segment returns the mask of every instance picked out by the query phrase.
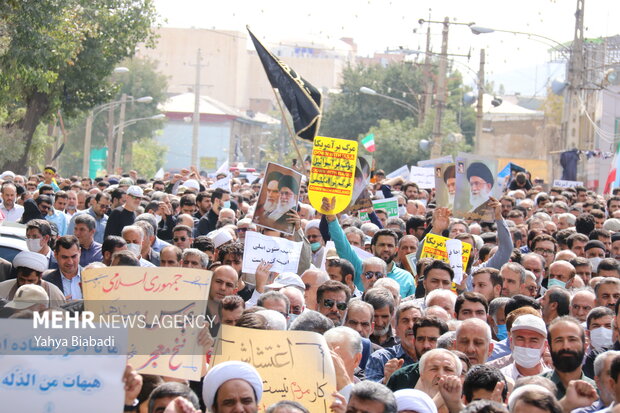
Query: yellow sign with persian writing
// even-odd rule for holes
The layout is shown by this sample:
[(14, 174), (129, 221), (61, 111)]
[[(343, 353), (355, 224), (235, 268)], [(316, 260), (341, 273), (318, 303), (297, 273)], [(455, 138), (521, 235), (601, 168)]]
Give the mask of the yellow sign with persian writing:
[(336, 214), (348, 207), (353, 193), (358, 143), (351, 140), (317, 136), (314, 140), (311, 169), (308, 186), (308, 197), (313, 207), (322, 214)]
[[(446, 242), (449, 238), (429, 233), (425, 237), (420, 258), (429, 258), (441, 260), (449, 264), (448, 253), (446, 246)], [(463, 269), (467, 268), (467, 264), (471, 253), (472, 246), (466, 242), (462, 242), (462, 253)]]
[(153, 374), (199, 381), (206, 351), (198, 345), (198, 333), (205, 328), (209, 328), (212, 322), (219, 322), (206, 314), (207, 300), (212, 272), (204, 270), (184, 268), (134, 267), (117, 266), (111, 267), (86, 269), (82, 273), (82, 282), (85, 309), (94, 313), (95, 321), (112, 328), (124, 328), (129, 330), (128, 362), (141, 374)]
[(232, 360), (245, 362), (254, 366), (260, 374), (263, 381), (263, 394), (259, 407), (259, 412), (264, 412), (268, 406), (279, 401), (286, 400), (297, 401), (312, 412), (329, 412), (329, 406), (333, 400), (331, 394), (336, 391), (336, 376), (329, 349), (323, 336), (315, 332), (260, 330), (222, 325), (212, 361), (212, 365)]

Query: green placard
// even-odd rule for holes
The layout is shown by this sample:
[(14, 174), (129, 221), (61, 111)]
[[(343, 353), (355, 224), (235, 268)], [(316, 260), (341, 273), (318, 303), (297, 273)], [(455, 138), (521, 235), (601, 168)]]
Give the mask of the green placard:
[[(392, 198), (382, 199), (373, 201), (373, 208), (375, 211), (380, 209), (386, 211), (388, 217), (398, 217), (398, 200), (394, 197)], [(361, 210), (359, 217), (362, 222), (366, 222), (370, 221), (370, 220), (366, 211)]]
[(105, 172), (107, 156), (107, 148), (92, 148), (90, 156), (89, 172), (89, 176), (92, 180), (98, 176), (103, 176)]

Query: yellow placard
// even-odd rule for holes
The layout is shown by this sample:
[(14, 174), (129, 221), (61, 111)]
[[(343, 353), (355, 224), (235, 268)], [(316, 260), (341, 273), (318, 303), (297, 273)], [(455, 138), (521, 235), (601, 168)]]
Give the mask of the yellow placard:
[(356, 141), (326, 137), (317, 136), (314, 141), (311, 170), (309, 178), (308, 195), (311, 205), (322, 214), (335, 214), (341, 212), (349, 205), (353, 191), (358, 144)]
[(115, 328), (127, 328), (129, 332), (129, 354), (128, 361), (139, 373), (160, 375), (199, 381), (203, 363), (204, 349), (198, 346), (198, 333), (204, 328), (209, 328), (212, 321), (206, 314), (207, 300), (212, 272), (204, 270), (184, 268), (138, 267), (120, 266), (88, 269), (82, 272), (82, 286), (84, 295), (85, 309), (94, 313), (96, 321)]
[(263, 393), (258, 412), (264, 412), (271, 404), (284, 400), (297, 401), (312, 412), (329, 412), (329, 406), (333, 400), (331, 394), (336, 391), (336, 377), (329, 349), (323, 336), (315, 332), (260, 330), (222, 325), (220, 331), (211, 365), (216, 365), (229, 360), (242, 361), (253, 365), (259, 372), (263, 381)]
[[(449, 238), (448, 238), (430, 233), (428, 233), (425, 238), (420, 258), (431, 258), (441, 260), (449, 264), (446, 242)], [(472, 246), (466, 242), (462, 242), (462, 253), (463, 269), (467, 268), (467, 264), (471, 253)]]

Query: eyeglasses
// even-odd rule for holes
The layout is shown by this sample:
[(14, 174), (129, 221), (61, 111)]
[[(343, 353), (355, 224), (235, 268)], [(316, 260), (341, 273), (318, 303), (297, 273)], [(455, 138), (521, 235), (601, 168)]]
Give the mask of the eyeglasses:
[(538, 287), (534, 286), (530, 286), (528, 287), (525, 288), (531, 293), (534, 293), (538, 291)]
[(549, 255), (554, 254), (554, 250), (540, 248), (536, 248), (535, 247), (534, 252), (538, 253), (542, 255)]
[(336, 302), (335, 300), (331, 299), (324, 299), (323, 302), (323, 306), (326, 308), (331, 308), (335, 305), (338, 310), (342, 311), (346, 310), (347, 306), (347, 302)]
[(384, 277), (384, 273), (377, 271), (378, 272), (368, 271), (364, 273), (364, 275), (366, 278), (367, 279), (371, 279), (375, 276), (378, 280), (379, 279)]
[(172, 239), (174, 240), (172, 241), (177, 242), (184, 242), (188, 239), (185, 237), (176, 237)]

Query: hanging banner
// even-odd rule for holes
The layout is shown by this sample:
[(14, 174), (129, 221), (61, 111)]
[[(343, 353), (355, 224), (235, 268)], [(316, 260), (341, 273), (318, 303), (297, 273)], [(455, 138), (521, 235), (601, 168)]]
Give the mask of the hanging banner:
[(312, 166), (309, 179), (308, 194), (311, 205), (319, 212), (323, 214), (336, 214), (342, 211), (349, 205), (353, 192), (358, 144), (356, 141), (326, 137), (317, 136), (314, 141), (312, 157)]

